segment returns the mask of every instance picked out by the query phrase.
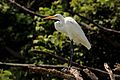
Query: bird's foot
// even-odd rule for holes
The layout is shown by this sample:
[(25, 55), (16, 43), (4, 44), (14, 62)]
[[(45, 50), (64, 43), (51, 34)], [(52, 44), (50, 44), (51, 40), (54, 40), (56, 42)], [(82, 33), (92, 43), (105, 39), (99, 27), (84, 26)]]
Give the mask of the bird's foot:
[(70, 71), (72, 67), (70, 66), (68, 67), (66, 67), (60, 70), (63, 72), (68, 73)]

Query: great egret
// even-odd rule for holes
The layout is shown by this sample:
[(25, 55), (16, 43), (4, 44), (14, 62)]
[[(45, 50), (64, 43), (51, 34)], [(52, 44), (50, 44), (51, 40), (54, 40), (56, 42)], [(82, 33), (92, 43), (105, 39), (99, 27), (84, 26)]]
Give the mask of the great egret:
[(61, 32), (66, 33), (66, 35), (70, 38), (71, 42), (71, 48), (72, 46), (71, 51), (71, 53), (69, 66), (71, 66), (72, 59), (73, 55), (73, 49), (72, 44), (73, 46), (73, 40), (77, 45), (81, 44), (85, 46), (88, 50), (91, 48), (91, 44), (90, 43), (86, 37), (85, 34), (78, 23), (71, 17), (66, 17), (64, 18), (61, 14), (57, 14), (53, 16), (48, 16), (43, 19), (54, 19), (59, 20), (54, 23), (55, 29)]

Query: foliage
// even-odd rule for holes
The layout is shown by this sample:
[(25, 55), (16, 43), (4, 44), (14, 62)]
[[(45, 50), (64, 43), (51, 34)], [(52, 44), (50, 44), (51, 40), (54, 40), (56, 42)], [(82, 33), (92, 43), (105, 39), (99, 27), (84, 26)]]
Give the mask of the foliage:
[[(89, 30), (84, 27), (81, 26), (92, 45), (91, 51), (90, 49), (89, 52), (86, 48), (81, 45), (75, 45), (74, 43), (74, 56), (73, 61), (74, 61), (80, 64), (86, 65), (92, 67), (102, 68), (104, 62), (108, 62), (112, 67), (114, 63), (119, 63), (120, 61), (119, 55), (120, 51), (120, 36), (119, 34), (101, 30), (97, 28), (94, 24), (80, 17), (76, 14), (72, 14), (67, 11), (69, 11), (77, 13), (83, 16), (104, 27), (117, 30), (120, 30), (120, 7), (119, 0), (66, 0), (36, 0), (32, 2), (32, 0), (16, 0), (19, 4), (23, 5), (31, 10), (32, 10), (39, 14), (44, 15), (53, 15), (57, 13), (61, 14), (64, 16), (70, 16), (74, 18), (78, 22), (84, 22), (94, 29), (95, 30)], [(60, 62), (60, 61), (49, 56), (46, 56), (41, 54), (37, 54), (32, 52), (34, 50), (39, 50), (47, 52), (51, 52), (55, 54), (65, 58), (65, 59), (69, 59), (70, 51), (70, 41), (68, 37), (66, 37), (66, 35), (55, 30), (54, 25), (54, 21), (52, 20), (45, 20), (37, 16), (35, 16), (31, 15), (15, 6), (15, 5), (9, 3), (9, 1), (3, 0), (1, 0), (0, 3), (0, 56), (0, 61), (5, 62), (14, 62), (23, 63), (44, 64), (64, 65), (68, 64), (66, 63)], [(19, 79), (21, 79), (20, 77), (24, 76), (24, 74), (29, 75), (27, 72), (18, 71), (10, 70), (12, 71), (7, 70), (10, 74), (6, 77), (5, 75), (7, 75), (6, 70), (1, 70), (2, 71), (0, 75), (9, 80), (9, 76), (13, 75), (12, 74), (12, 73), (17, 75), (14, 76), (19, 76)], [(9, 48), (16, 52), (16, 54), (12, 54), (7, 48)], [(38, 79), (37, 76), (32, 76), (36, 79)], [(44, 79), (46, 76), (48, 75), (44, 75)]]
[(12, 75), (12, 73), (10, 71), (6, 70), (0, 70), (0, 80), (13, 80), (10, 78)]

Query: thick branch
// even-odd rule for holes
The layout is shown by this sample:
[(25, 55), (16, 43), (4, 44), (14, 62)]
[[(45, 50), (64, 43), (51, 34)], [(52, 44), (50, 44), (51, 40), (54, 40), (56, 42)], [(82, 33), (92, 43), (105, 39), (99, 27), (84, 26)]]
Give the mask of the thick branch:
[[(105, 71), (98, 69), (85, 66), (77, 64), (78, 63), (72, 62), (73, 67), (74, 66), (79, 67), (80, 71), (81, 70), (86, 68), (90, 70), (94, 73), (99, 73), (97, 74), (103, 75), (101, 74), (108, 76), (109, 74)], [(64, 58), (57, 55), (55, 55), (51, 53), (44, 52), (42, 51), (34, 50), (33, 52), (40, 54), (47, 55), (48, 55), (55, 58), (64, 62), (68, 62), (68, 60), (64, 59)], [(115, 77), (119, 77), (120, 79), (120, 75), (115, 75)]]
[(31, 71), (39, 74), (39, 73), (42, 74), (48, 74), (48, 73), (58, 77), (63, 78), (69, 80), (75, 80), (74, 76), (69, 74), (64, 73), (60, 71), (53, 69), (48, 69), (40, 67), (29, 67), (29, 68)]
[(61, 66), (51, 65), (41, 65), (37, 66), (39, 65), (36, 66), (35, 64), (24, 64), (10, 63), (4, 63), (0, 62), (0, 65), (4, 66), (17, 67), (23, 67), (29, 69), (31, 69), (29, 70), (35, 73), (44, 74), (51, 74), (55, 76), (60, 77), (67, 79), (73, 78), (71, 79), (75, 80), (74, 76), (69, 74), (64, 73), (55, 69), (56, 68), (65, 68), (65, 66)]
[[(51, 73), (51, 71), (53, 71), (52, 74), (55, 74), (57, 76), (59, 74), (61, 75), (62, 74), (61, 71), (58, 71), (60, 69), (66, 68), (65, 66), (56, 66), (56, 65), (45, 65), (45, 64), (43, 65), (43, 64), (40, 64), (36, 66), (35, 64), (17, 64), (17, 63), (2, 63), (2, 62), (0, 62), (0, 66), (9, 66), (9, 67), (23, 67), (23, 68), (31, 69), (33, 71), (35, 70), (36, 73), (38, 71), (38, 73), (44, 73), (44, 71), (43, 70), (48, 70), (46, 71), (48, 74)], [(109, 76), (109, 73), (106, 72), (98, 69), (97, 70), (93, 68), (89, 68), (89, 71), (91, 69), (91, 71), (94, 71), (95, 74), (95, 70), (97, 72), (100, 71), (100, 74), (104, 74), (104, 75)], [(120, 79), (120, 75), (116, 75), (115, 73), (114, 76), (115, 78), (119, 78)], [(68, 76), (67, 77), (70, 77), (71, 76), (72, 77), (73, 76), (68, 74)], [(65, 75), (63, 76), (64, 79), (64, 76), (66, 75), (64, 72), (63, 74), (65, 74)], [(40, 72), (40, 71), (43, 71), (43, 72)], [(3, 68), (3, 67), (2, 67)], [(44, 68), (45, 68), (45, 69)], [(77, 68), (76, 68), (77, 69)], [(56, 69), (56, 70), (55, 70)], [(57, 69), (58, 69), (58, 70)]]

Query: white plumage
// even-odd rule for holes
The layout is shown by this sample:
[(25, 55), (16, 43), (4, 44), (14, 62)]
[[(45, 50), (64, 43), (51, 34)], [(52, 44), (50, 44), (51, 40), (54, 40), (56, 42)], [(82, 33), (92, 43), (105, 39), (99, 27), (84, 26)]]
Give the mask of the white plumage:
[(90, 43), (85, 35), (85, 34), (78, 23), (71, 17), (66, 17), (64, 18), (61, 14), (57, 14), (53, 16), (49, 16), (45, 18), (48, 19), (56, 19), (60, 21), (57, 21), (54, 23), (55, 27), (55, 29), (61, 32), (66, 33), (66, 35), (71, 39), (69, 40), (73, 40), (77, 45), (80, 44), (84, 45), (87, 49), (90, 49), (91, 48), (91, 44)]

